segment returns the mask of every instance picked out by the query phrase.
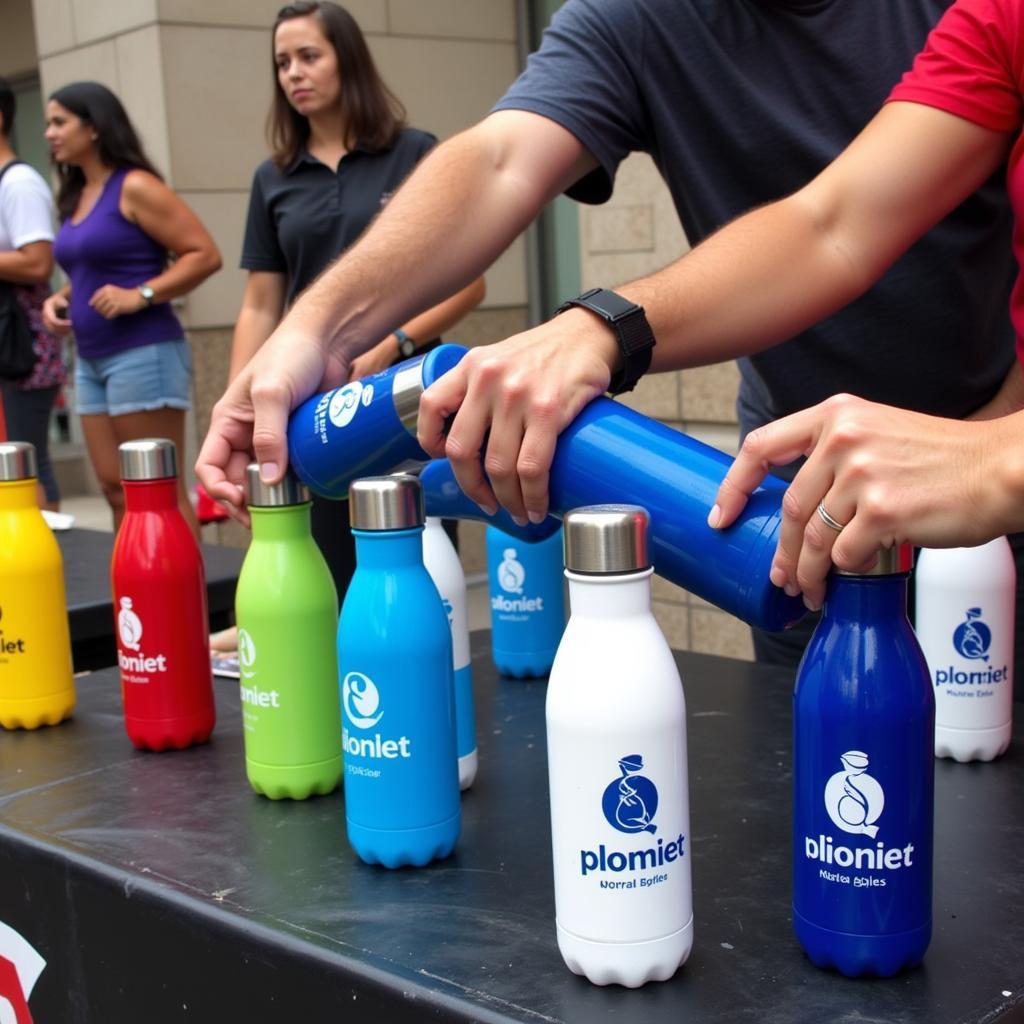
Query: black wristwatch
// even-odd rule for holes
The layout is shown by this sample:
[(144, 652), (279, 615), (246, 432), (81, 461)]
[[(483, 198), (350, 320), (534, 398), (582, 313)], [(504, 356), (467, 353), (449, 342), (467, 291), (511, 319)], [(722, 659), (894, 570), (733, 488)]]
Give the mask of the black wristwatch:
[(613, 375), (608, 388), (609, 393), (615, 395), (631, 391), (650, 366), (655, 339), (642, 307), (608, 289), (594, 288), (562, 304), (556, 311), (556, 315), (576, 306), (588, 309), (606, 321), (615, 332), (623, 360), (622, 368)]
[(392, 330), (392, 334), (397, 338), (399, 355), (403, 359), (411, 358), (417, 352), (416, 343), (402, 328)]

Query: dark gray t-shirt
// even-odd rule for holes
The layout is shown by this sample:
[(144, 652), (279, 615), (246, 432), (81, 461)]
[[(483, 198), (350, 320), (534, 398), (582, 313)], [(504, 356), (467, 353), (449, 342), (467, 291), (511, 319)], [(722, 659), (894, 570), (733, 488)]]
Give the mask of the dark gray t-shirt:
[[(797, 190), (828, 164), (880, 107), (951, 0), (568, 0), (557, 14), (526, 69), (495, 109), (524, 109), (552, 119), (576, 135), (601, 165), (567, 193), (583, 202), (600, 203), (608, 199), (618, 165), (631, 151), (649, 152), (667, 182), (687, 236), (694, 244), (744, 211)], [(1012, 218), (1001, 173), (912, 248), (868, 294), (807, 332), (743, 361), (739, 408), (743, 432), (842, 391), (937, 415), (961, 418), (992, 398), (1015, 358), (1007, 303), (1014, 272), (1011, 249)]]

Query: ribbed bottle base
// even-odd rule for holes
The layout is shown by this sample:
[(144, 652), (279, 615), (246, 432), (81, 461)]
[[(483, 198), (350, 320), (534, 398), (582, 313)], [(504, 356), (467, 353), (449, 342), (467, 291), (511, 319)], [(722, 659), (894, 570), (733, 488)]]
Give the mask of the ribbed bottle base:
[(374, 829), (359, 825), (347, 819), (348, 838), (357, 855), (367, 864), (378, 864), (386, 868), (419, 867), (450, 855), (454, 848), (460, 831), (461, 816), (458, 814), (442, 822), (421, 828), (397, 830)]
[(554, 661), (555, 649), (516, 652), (495, 649), (492, 653), (494, 663), (499, 673), (503, 676), (514, 678), (541, 678), (548, 675)]
[(937, 725), (935, 732), (935, 756), (942, 758), (950, 758), (962, 763), (974, 761), (990, 761), (1002, 755), (1008, 748), (1012, 734), (1012, 721), (1008, 721), (1002, 725), (989, 729), (961, 729)]
[(459, 757), (458, 761), (460, 790), (463, 791), (471, 787), (476, 777), (478, 769), (478, 757), (477, 750), (474, 748), (471, 752), (463, 756)]
[(271, 765), (246, 759), (247, 778), (255, 792), (273, 800), (289, 799), (303, 800), (315, 795), (325, 795), (335, 791), (341, 780), (343, 768), (341, 755), (332, 758), (308, 764), (287, 766)]
[(693, 941), (693, 917), (683, 928), (666, 936), (645, 942), (602, 942), (585, 939), (567, 930), (556, 922), (558, 946), (565, 962), (570, 970), (597, 985), (616, 984), (631, 988), (639, 987), (651, 981), (663, 981), (672, 977), (689, 956)]
[(137, 749), (158, 752), (174, 749), (182, 749), (208, 742), (216, 721), (212, 712), (202, 712), (190, 716), (165, 719), (144, 719), (126, 716), (126, 730), (132, 743)]
[(18, 700), (8, 698), (0, 702), (0, 727), (11, 730), (22, 729), (31, 730), (46, 726), (57, 725), (72, 716), (75, 706), (75, 692), (71, 691), (42, 697)]

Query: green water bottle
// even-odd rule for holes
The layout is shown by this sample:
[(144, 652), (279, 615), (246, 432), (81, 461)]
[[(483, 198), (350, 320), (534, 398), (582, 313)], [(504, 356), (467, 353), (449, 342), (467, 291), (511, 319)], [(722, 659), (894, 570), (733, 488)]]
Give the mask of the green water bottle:
[(342, 770), (341, 726), (335, 641), (338, 616), (337, 598), (330, 572), (310, 532), (310, 501), (308, 491), (289, 473), (278, 485), (266, 486), (260, 479), (256, 462), (247, 467), (248, 500), (253, 539), (242, 568), (236, 594), (241, 700), (247, 775), (254, 790), (272, 799), (300, 799), (333, 791), (340, 782)]

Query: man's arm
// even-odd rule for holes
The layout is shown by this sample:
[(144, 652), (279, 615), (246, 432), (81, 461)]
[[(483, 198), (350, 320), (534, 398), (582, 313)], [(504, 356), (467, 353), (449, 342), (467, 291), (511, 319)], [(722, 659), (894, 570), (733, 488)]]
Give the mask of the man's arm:
[(397, 325), (470, 284), (535, 217), (543, 205), (595, 166), (594, 160), (570, 132), (544, 117), (521, 111), (502, 111), (437, 147), (420, 164), (359, 241), (305, 291), (282, 323), (238, 376), (214, 408), (210, 429), (196, 465), (197, 473), (210, 493), (239, 506), (242, 499), (239, 484), (248, 453), (254, 450), (268, 480), (278, 479), (287, 463), (285, 430), (288, 413), (314, 391), (346, 381), (353, 360)]

